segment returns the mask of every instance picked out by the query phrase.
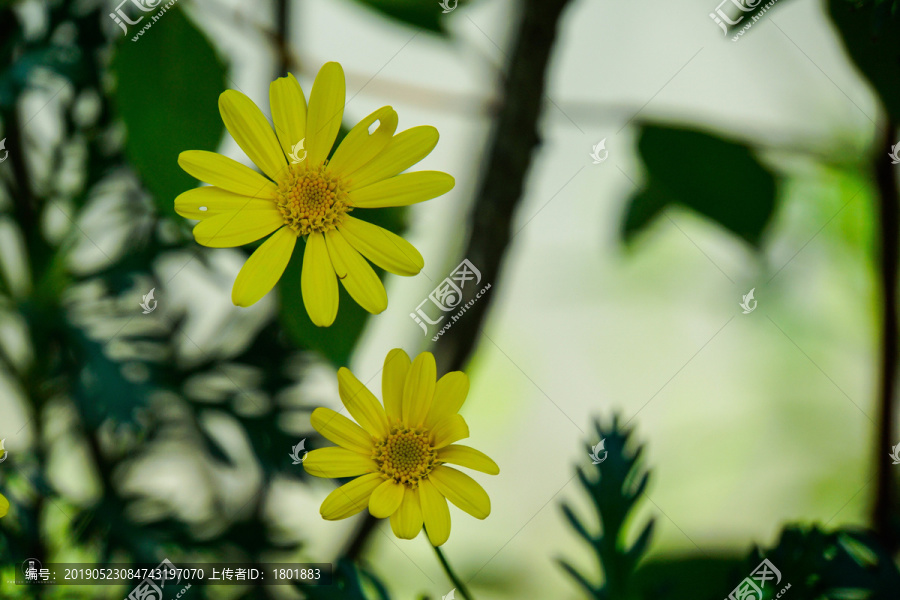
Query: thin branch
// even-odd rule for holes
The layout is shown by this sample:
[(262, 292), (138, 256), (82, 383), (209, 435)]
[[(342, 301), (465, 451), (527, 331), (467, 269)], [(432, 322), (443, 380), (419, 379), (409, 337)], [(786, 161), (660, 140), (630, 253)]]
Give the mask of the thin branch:
[(900, 245), (900, 201), (895, 170), (888, 157), (891, 151), (892, 137), (897, 130), (897, 124), (889, 119), (876, 159), (876, 180), (878, 188), (878, 201), (880, 236), (880, 285), (882, 296), (882, 331), (879, 388), (879, 428), (875, 450), (877, 470), (877, 482), (873, 521), (875, 530), (885, 547), (893, 554), (898, 548), (898, 525), (895, 518), (896, 502), (896, 483), (887, 455), (892, 444), (896, 415), (895, 397), (897, 378), (898, 348), (898, 297), (897, 292)]

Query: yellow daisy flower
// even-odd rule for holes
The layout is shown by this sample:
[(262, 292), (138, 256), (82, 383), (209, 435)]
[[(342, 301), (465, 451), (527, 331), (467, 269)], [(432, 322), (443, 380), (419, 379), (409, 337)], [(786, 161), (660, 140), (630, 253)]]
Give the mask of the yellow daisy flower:
[(0, 494), (0, 518), (4, 517), (9, 511), (10, 504), (6, 497)]
[(460, 371), (449, 372), (436, 382), (436, 364), (432, 354), (424, 351), (413, 362), (402, 349), (394, 349), (386, 357), (382, 374), (383, 407), (369, 390), (345, 367), (338, 371), (339, 393), (343, 404), (357, 423), (328, 408), (317, 408), (311, 415), (312, 425), (318, 432), (339, 446), (310, 451), (303, 464), (309, 474), (319, 477), (357, 477), (327, 495), (319, 511), (326, 520), (339, 520), (355, 515), (367, 507), (375, 518), (389, 518), (396, 537), (414, 539), (424, 526), (433, 546), (441, 546), (450, 535), (450, 516), (447, 500), (478, 519), (485, 519), (490, 513), (490, 500), (484, 489), (468, 475), (446, 465), (453, 464), (495, 475), (500, 472), (496, 463), (480, 451), (454, 443), (469, 436), (468, 425), (458, 412), (465, 400), (469, 386), (468, 377)]
[(218, 98), (221, 117), (230, 134), (263, 174), (222, 155), (204, 151), (187, 151), (180, 154), (178, 164), (193, 177), (210, 184), (177, 196), (174, 209), (182, 217), (199, 220), (192, 233), (199, 244), (217, 248), (242, 246), (272, 234), (248, 259), (235, 280), (231, 297), (236, 306), (251, 306), (271, 290), (283, 274), (299, 237), (306, 239), (301, 278), (302, 298), (312, 321), (319, 326), (331, 326), (338, 311), (338, 278), (355, 301), (370, 313), (380, 313), (388, 306), (384, 286), (367, 260), (389, 272), (407, 276), (416, 275), (425, 264), (417, 249), (396, 234), (350, 215), (352, 210), (404, 206), (438, 197), (454, 187), (454, 179), (444, 172), (424, 171), (400, 174), (429, 154), (438, 141), (438, 130), (429, 126), (413, 127), (394, 136), (399, 118), (391, 106), (380, 108), (357, 124), (347, 135), (331, 158), (327, 159), (340, 129), (345, 101), (345, 79), (341, 65), (330, 61), (319, 70), (307, 102), (300, 85), (292, 74), (272, 82), (269, 95), (274, 130), (258, 107), (245, 94), (228, 89)]

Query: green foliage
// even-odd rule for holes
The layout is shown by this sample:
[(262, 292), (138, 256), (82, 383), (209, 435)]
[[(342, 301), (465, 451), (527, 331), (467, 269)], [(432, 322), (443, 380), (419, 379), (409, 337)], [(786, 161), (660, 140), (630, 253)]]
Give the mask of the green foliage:
[(643, 229), (669, 205), (680, 205), (691, 209), (707, 217), (756, 247), (760, 245), (761, 237), (774, 212), (776, 191), (775, 178), (755, 157), (748, 146), (697, 130), (659, 125), (644, 125), (641, 129), (638, 148), (646, 170), (646, 183), (644, 188), (632, 197), (627, 207), (623, 225), (623, 236), (627, 242)]
[[(357, 0), (358, 2), (379, 12), (386, 16), (425, 31), (441, 35), (445, 34), (442, 24), (443, 10), (438, 0)], [(456, 0), (448, 0), (448, 6), (452, 8), (457, 5)], [(459, 2), (459, 6), (466, 4), (464, 0)]]
[(135, 42), (131, 40), (144, 22), (135, 25), (117, 45), (112, 67), (116, 82), (115, 106), (127, 129), (126, 155), (164, 214), (175, 216), (173, 201), (177, 195), (196, 186), (197, 181), (177, 165), (178, 154), (185, 150), (216, 150), (222, 139), (224, 127), (218, 111), (218, 96), (225, 88), (225, 70), (209, 41), (193, 25), (176, 4)]
[(848, 53), (859, 69), (874, 87), (883, 104), (895, 123), (900, 122), (900, 13), (897, 2), (851, 2), (847, 0), (829, 0), (828, 5), (831, 18), (840, 33)]
[[(341, 558), (334, 565), (333, 582), (331, 586), (306, 586), (298, 583), (298, 589), (303, 590), (307, 600), (391, 600), (387, 590), (381, 582), (374, 574), (351, 561)], [(370, 588), (373, 594), (366, 594), (366, 588)]]
[(561, 506), (565, 517), (576, 532), (589, 543), (604, 574), (604, 582), (600, 586), (590, 583), (589, 578), (564, 561), (560, 561), (564, 569), (587, 591), (591, 598), (599, 600), (638, 600), (639, 581), (636, 575), (638, 565), (646, 551), (653, 531), (654, 521), (648, 521), (630, 548), (627, 542), (629, 531), (627, 525), (648, 482), (648, 474), (638, 465), (643, 447), (630, 443), (632, 431), (615, 417), (610, 427), (595, 423), (598, 439), (605, 441), (606, 460), (585, 470), (579, 468), (577, 472), (580, 483), (589, 496), (602, 528), (601, 533), (593, 534), (568, 505)]

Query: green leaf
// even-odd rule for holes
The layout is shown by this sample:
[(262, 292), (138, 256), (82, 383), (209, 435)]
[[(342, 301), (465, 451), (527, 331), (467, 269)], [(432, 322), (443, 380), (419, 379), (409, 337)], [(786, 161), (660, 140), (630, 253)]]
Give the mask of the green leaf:
[(774, 212), (776, 188), (774, 176), (755, 158), (748, 146), (696, 130), (656, 125), (644, 125), (641, 130), (638, 148), (646, 169), (647, 186), (633, 196), (627, 208), (623, 224), (623, 236), (626, 242), (631, 241), (636, 233), (642, 230), (669, 205), (680, 205), (691, 209), (711, 219), (756, 247), (760, 244), (761, 237)]
[(177, 7), (167, 12), (134, 42), (133, 38), (139, 28), (135, 25), (118, 45), (112, 65), (117, 85), (114, 95), (115, 106), (127, 129), (126, 154), (163, 214), (174, 216), (174, 200), (177, 195), (197, 186), (196, 180), (181, 170), (177, 163), (178, 154), (185, 150), (216, 150), (222, 138), (224, 127), (218, 113), (218, 96), (225, 88), (225, 69), (210, 43)]
[[(356, 0), (359, 2), (389, 17), (426, 31), (442, 35), (446, 34), (441, 25), (441, 19), (444, 15), (443, 9), (440, 4), (439, 0)], [(452, 10), (457, 4), (456, 0), (447, 0), (449, 6)]]
[[(300, 240), (278, 286), (280, 302), (279, 316), (282, 325), (292, 341), (302, 348), (315, 350), (337, 367), (348, 365), (351, 354), (367, 322), (370, 315), (353, 300), (339, 283), (339, 309), (334, 323), (328, 328), (317, 327), (311, 321), (302, 300), (301, 285), (302, 264), (305, 244)], [(380, 226), (400, 235), (405, 227), (406, 208), (388, 208), (374, 210), (358, 209), (353, 211), (353, 216)], [(376, 272), (384, 281), (384, 271), (375, 267)]]
[(887, 2), (869, 2), (864, 4), (847, 0), (829, 0), (829, 15), (840, 33), (848, 54), (863, 74), (873, 86), (885, 107), (895, 122), (900, 122), (900, 12), (896, 3), (892, 6)]
[(668, 600), (721, 600), (728, 595), (719, 593), (724, 589), (733, 589), (737, 582), (732, 583), (736, 571), (739, 572), (744, 560), (740, 557), (728, 555), (704, 556), (690, 554), (658, 557), (649, 560), (641, 566), (638, 573), (642, 598), (656, 598)]

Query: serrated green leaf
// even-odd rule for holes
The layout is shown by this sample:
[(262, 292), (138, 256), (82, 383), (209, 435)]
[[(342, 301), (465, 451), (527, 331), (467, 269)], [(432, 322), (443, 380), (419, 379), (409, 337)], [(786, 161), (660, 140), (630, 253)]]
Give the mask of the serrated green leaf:
[(179, 194), (197, 186), (197, 181), (182, 170), (177, 163), (178, 153), (187, 150), (215, 151), (221, 143), (224, 127), (218, 112), (218, 96), (225, 88), (225, 68), (209, 42), (177, 6), (168, 11), (135, 41), (131, 41), (139, 27), (132, 26), (132, 31), (118, 43), (112, 63), (116, 86), (113, 96), (116, 108), (126, 127), (126, 154), (163, 214), (174, 216), (174, 199)]

